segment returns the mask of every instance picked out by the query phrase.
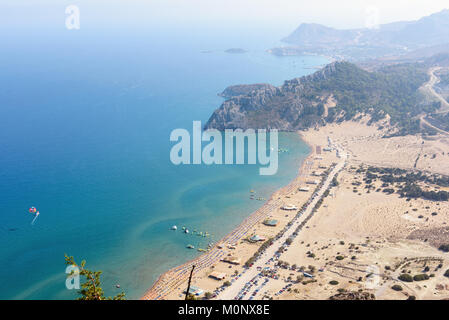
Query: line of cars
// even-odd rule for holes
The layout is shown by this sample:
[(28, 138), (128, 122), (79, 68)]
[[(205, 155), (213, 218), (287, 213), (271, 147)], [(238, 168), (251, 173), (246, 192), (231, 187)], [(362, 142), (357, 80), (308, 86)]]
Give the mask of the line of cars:
[[(251, 297), (250, 295), (249, 300), (253, 300), (254, 298), (261, 289), (268, 283), (269, 279), (270, 278), (266, 278), (261, 274), (263, 273), (259, 273), (259, 274), (247, 283), (245, 285), (242, 289), (234, 299), (237, 300), (242, 300), (246, 295), (251, 293), (252, 291)], [(252, 292), (253, 287), (256, 287), (254, 286), (259, 286), (253, 291)]]
[[(213, 298), (217, 297), (218, 294), (224, 291), (227, 287), (227, 286), (223, 284), (221, 286), (214, 290), (211, 298)], [(237, 280), (245, 273), (246, 273), (247, 269), (244, 268), (242, 272), (237, 275), (233, 275), (230, 281), (231, 283), (231, 285)]]
[(281, 295), (284, 291), (288, 290), (288, 289), (294, 284), (290, 283), (288, 284), (281, 289), (276, 293), (275, 292), (275, 296)]

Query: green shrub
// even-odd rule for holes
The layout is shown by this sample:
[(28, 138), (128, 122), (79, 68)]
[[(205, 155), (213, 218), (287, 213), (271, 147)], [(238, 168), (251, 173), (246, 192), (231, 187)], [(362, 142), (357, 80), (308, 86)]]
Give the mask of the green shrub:
[(399, 285), (393, 285), (392, 288), (393, 290), (398, 291), (402, 291), (403, 288)]
[(426, 274), (417, 274), (419, 275), (415, 275), (413, 278), (414, 281), (419, 281), (428, 280), (429, 278), (430, 277)]
[(328, 283), (331, 285), (338, 285), (339, 283), (339, 282), (335, 280), (332, 280)]
[(406, 282), (413, 282), (413, 277), (411, 275), (407, 274), (403, 273), (405, 274), (401, 274), (398, 278), (400, 280)]
[(439, 249), (440, 250), (444, 252), (449, 252), (449, 244), (444, 244), (440, 246)]

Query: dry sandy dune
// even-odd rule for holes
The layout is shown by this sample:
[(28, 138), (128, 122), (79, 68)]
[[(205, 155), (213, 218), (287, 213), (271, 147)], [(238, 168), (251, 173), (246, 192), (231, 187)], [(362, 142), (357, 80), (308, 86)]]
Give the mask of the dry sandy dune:
[[(382, 132), (363, 123), (346, 122), (339, 125), (328, 125), (318, 130), (311, 130), (303, 135), (310, 144), (324, 145), (329, 137), (349, 151), (351, 156), (345, 168), (338, 176), (339, 184), (324, 201), (323, 205), (308, 223), (309, 228), (300, 233), (288, 251), (279, 258), (283, 262), (302, 267), (314, 275), (313, 280), (293, 284), (287, 291), (274, 297), (278, 299), (326, 299), (339, 293), (362, 291), (372, 293), (378, 299), (405, 299), (411, 296), (421, 299), (436, 299), (449, 298), (449, 279), (443, 275), (449, 268), (448, 254), (438, 250), (439, 245), (449, 243), (449, 202), (402, 198), (397, 194), (382, 193), (382, 181), (375, 181), (371, 189), (366, 189), (365, 174), (358, 169), (369, 165), (425, 171), (442, 174), (449, 174), (449, 147), (447, 138), (440, 135), (429, 141), (417, 136), (399, 137), (384, 139)], [(421, 281), (404, 282), (397, 279), (403, 272), (412, 275), (426, 274), (430, 279)], [(267, 286), (260, 296), (274, 296), (282, 284)], [(281, 268), (282, 277), (295, 279), (301, 274), (290, 269)], [(395, 284), (398, 291), (391, 289)]]

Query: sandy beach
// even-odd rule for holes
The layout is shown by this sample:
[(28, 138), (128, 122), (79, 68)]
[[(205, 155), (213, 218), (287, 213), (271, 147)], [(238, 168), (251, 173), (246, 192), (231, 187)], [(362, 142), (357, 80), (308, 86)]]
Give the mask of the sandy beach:
[[(395, 193), (382, 192), (384, 186), (380, 180), (367, 184), (366, 171), (369, 167), (396, 168), (429, 174), (449, 174), (449, 139), (442, 135), (429, 137), (411, 136), (385, 138), (382, 127), (388, 124), (366, 125), (369, 119), (362, 117), (360, 121), (329, 124), (321, 128), (299, 133), (310, 146), (312, 151), (303, 164), (296, 179), (287, 186), (274, 193), (264, 206), (253, 214), (209, 251), (196, 259), (163, 274), (150, 290), (144, 295), (143, 299), (183, 299), (192, 264), (196, 266), (192, 281), (193, 286), (200, 289), (198, 296), (202, 297), (207, 292), (209, 297), (220, 299), (316, 299), (340, 298), (350, 294), (379, 299), (405, 299), (411, 296), (420, 299), (449, 298), (449, 279), (443, 275), (449, 264), (448, 256), (437, 248), (442, 244), (449, 243), (449, 232), (446, 225), (449, 217), (449, 205), (447, 201), (433, 201), (420, 198), (408, 199)], [(329, 191), (313, 215), (309, 204), (303, 216), (297, 217), (297, 210), (284, 210), (291, 207), (298, 210), (317, 196), (315, 183), (323, 184), (327, 178), (324, 172), (335, 167), (340, 162), (342, 169), (334, 173), (339, 185), (322, 187), (320, 198), (325, 189)], [(275, 238), (271, 246), (248, 268), (244, 264), (254, 255), (265, 239)], [(397, 279), (402, 272), (413, 275), (428, 274), (427, 280), (408, 283)], [(290, 243), (285, 245), (286, 238), (275, 239), (282, 230), (289, 232)], [(420, 183), (423, 188), (441, 190), (446, 188)], [(274, 227), (265, 225), (267, 219), (278, 221)], [(303, 228), (294, 234), (296, 227), (304, 220)], [(341, 159), (342, 150), (348, 154), (348, 159)], [(256, 239), (262, 241), (249, 241), (254, 235)], [(390, 187), (400, 188), (399, 183)], [(329, 148), (330, 142), (335, 147)]]
[[(253, 256), (263, 241), (253, 242), (247, 240), (255, 234), (262, 239), (269, 239), (275, 237), (291, 220), (296, 214), (295, 210), (285, 210), (281, 208), (294, 204), (299, 206), (307, 201), (311, 196), (316, 185), (309, 183), (322, 178), (311, 174), (315, 171), (324, 171), (338, 158), (331, 153), (317, 155), (315, 146), (310, 145), (312, 150), (299, 169), (297, 177), (288, 185), (274, 193), (262, 207), (251, 215), (229, 234), (217, 243), (205, 254), (178, 267), (172, 269), (161, 275), (151, 289), (145, 293), (142, 299), (179, 299), (183, 298), (191, 268), (195, 264), (195, 269), (191, 285), (201, 288), (205, 292), (212, 292), (224, 282), (218, 281), (209, 276), (213, 273), (222, 273), (226, 275), (224, 281), (232, 280), (233, 276), (242, 273), (246, 261)], [(277, 220), (277, 226), (268, 226), (263, 223), (268, 219)], [(221, 260), (235, 256), (238, 260), (238, 264), (226, 262)], [(300, 192), (300, 188), (305, 189)]]

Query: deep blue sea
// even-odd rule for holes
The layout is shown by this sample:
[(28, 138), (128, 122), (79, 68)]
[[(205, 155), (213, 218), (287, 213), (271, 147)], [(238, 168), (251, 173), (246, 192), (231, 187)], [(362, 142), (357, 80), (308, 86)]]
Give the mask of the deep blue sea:
[[(64, 252), (72, 255), (79, 261), (85, 259), (89, 268), (103, 270), (103, 286), (108, 296), (123, 290), (132, 299), (139, 298), (161, 273), (198, 255), (198, 251), (185, 249), (187, 244), (203, 247), (225, 235), (264, 202), (249, 200), (249, 190), (254, 189), (259, 196), (268, 198), (273, 191), (287, 184), (297, 173), (297, 169), (309, 150), (296, 134), (281, 134), (279, 146), (290, 150), (280, 155), (279, 172), (274, 176), (259, 176), (259, 166), (244, 165), (240, 166), (174, 166), (169, 159), (171, 130), (183, 127), (191, 131), (193, 119), (205, 122), (224, 99), (216, 95), (228, 85), (267, 82), (279, 86), (284, 80), (312, 73), (311, 67), (327, 63), (323, 57), (275, 57), (265, 52), (283, 35), (265, 34), (249, 27), (241, 32), (213, 31), (205, 29), (186, 30), (170, 29), (148, 31), (144, 29), (111, 31), (105, 28), (94, 31), (86, 28), (77, 31), (57, 30), (9, 30), (1, 33), (2, 49), (0, 53), (0, 262), (0, 299), (73, 299), (77, 294), (65, 288)], [(213, 236), (204, 238), (168, 231), (173, 224), (208, 232)], [(32, 216), (26, 210), (35, 205), (41, 213), (35, 224), (31, 225)], [(233, 47), (241, 47), (249, 51), (244, 54), (228, 54), (223, 51)]]

